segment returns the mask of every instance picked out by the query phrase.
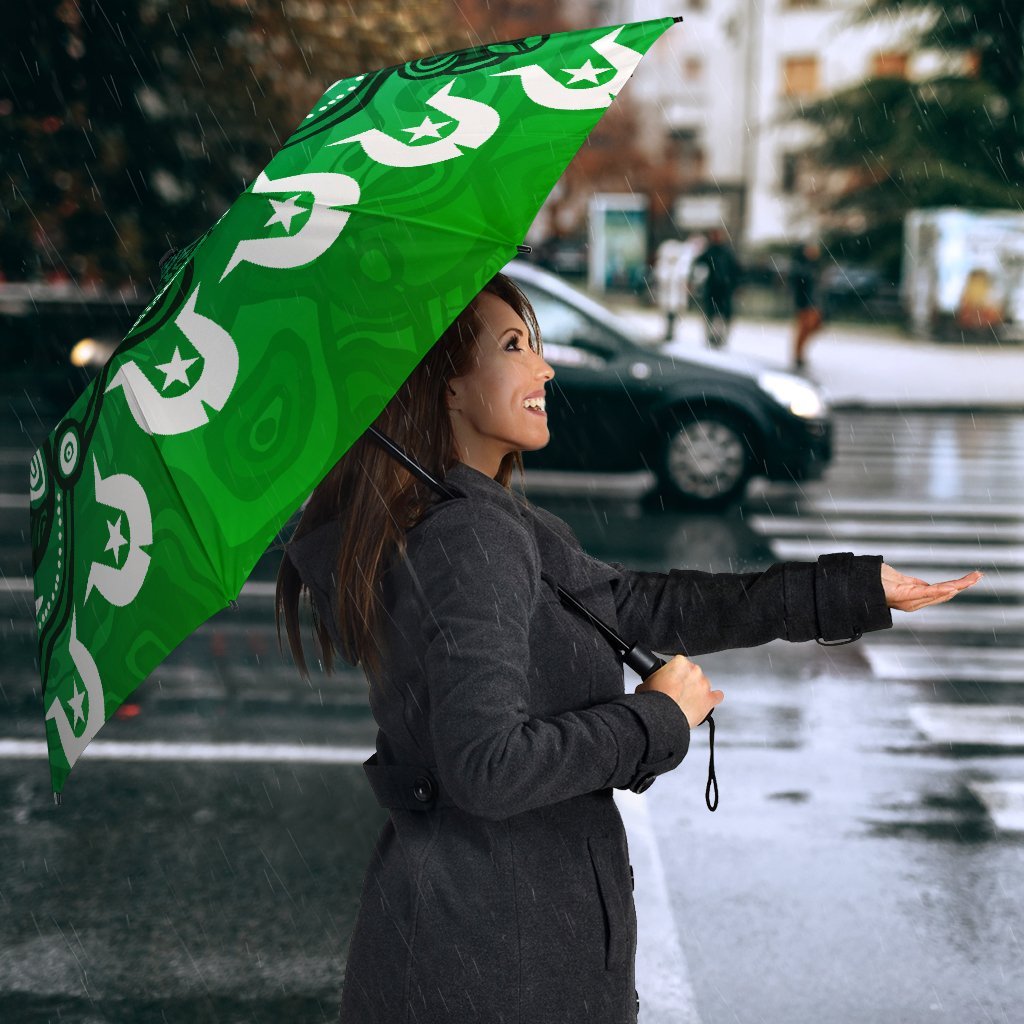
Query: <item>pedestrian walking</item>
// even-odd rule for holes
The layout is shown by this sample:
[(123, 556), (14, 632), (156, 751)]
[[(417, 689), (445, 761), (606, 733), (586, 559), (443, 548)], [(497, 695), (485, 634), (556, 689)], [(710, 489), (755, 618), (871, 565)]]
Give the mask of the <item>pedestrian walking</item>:
[(705, 335), (709, 347), (714, 349), (723, 347), (726, 343), (733, 315), (733, 296), (741, 278), (742, 268), (734, 251), (728, 242), (725, 231), (719, 227), (708, 231), (707, 244), (703, 251), (694, 261), (694, 272), (702, 268), (703, 280), (700, 286), (701, 308), (705, 323)]
[(654, 274), (659, 304), (666, 317), (666, 341), (673, 341), (677, 317), (687, 310), (689, 296), (688, 285), (694, 260), (699, 252), (700, 238), (696, 237), (684, 240), (666, 239), (658, 248), (655, 261)]
[(805, 351), (811, 337), (822, 325), (823, 317), (818, 290), (820, 247), (816, 242), (810, 242), (797, 247), (793, 255), (790, 271), (789, 280), (794, 302), (796, 316), (793, 355), (793, 367), (802, 370), (805, 366)]
[[(365, 770), (378, 800), (389, 811), (366, 869), (340, 997), (342, 1024), (449, 1024), (453, 1021), (636, 1023), (636, 924), (627, 841), (612, 790), (642, 791), (685, 759), (692, 731), (724, 697), (690, 658), (712, 651), (763, 644), (773, 639), (843, 641), (892, 625), (890, 607), (914, 608), (947, 599), (974, 580), (932, 586), (894, 572), (879, 557), (839, 553), (744, 574), (636, 571), (589, 556), (567, 524), (509, 487), (523, 453), (548, 444), (544, 389), (556, 374), (543, 355), (540, 329), (528, 300), (513, 282), (499, 273), (450, 325), (374, 423), (457, 494), (443, 501), (363, 434), (327, 474), (305, 504), (279, 571), (276, 613), (285, 617), (291, 654), (307, 676), (298, 619), (300, 592), (308, 591), (323, 665), (330, 672), (336, 655), (365, 669), (378, 738)], [(591, 623), (568, 611), (542, 574), (582, 597), (595, 614), (653, 650), (680, 652), (628, 694), (621, 661)]]

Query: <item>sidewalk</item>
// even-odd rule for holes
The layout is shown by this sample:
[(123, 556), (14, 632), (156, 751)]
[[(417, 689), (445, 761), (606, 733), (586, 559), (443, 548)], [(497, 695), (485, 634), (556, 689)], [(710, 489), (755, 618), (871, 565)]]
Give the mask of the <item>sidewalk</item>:
[[(827, 324), (811, 340), (805, 354), (806, 365), (801, 374), (820, 385), (827, 392), (834, 407), (875, 407), (944, 410), (991, 410), (1024, 412), (1024, 346), (962, 345), (909, 338), (875, 325)], [(787, 321), (760, 321), (735, 319), (725, 351), (743, 356), (765, 367), (790, 371), (793, 326)], [(661, 351), (668, 351), (664, 346), (665, 317), (657, 310), (619, 299), (604, 300), (605, 304), (636, 327), (640, 341), (651, 339)], [(671, 351), (683, 354), (689, 351), (707, 351), (700, 315), (691, 313), (677, 319)]]

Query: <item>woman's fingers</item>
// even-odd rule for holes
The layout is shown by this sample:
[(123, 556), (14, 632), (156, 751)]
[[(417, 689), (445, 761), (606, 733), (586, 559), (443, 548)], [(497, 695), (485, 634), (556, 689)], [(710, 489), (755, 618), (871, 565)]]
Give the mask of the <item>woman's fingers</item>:
[[(889, 606), (904, 611), (914, 611), (933, 604), (943, 603), (950, 600), (963, 590), (976, 584), (985, 575), (979, 571), (974, 571), (957, 579), (934, 584), (920, 583), (889, 583), (893, 587)], [(911, 578), (903, 577), (906, 581)]]

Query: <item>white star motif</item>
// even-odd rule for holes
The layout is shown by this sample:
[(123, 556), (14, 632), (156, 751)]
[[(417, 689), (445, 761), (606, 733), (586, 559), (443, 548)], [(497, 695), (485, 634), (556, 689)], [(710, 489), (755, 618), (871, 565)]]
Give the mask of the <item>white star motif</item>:
[(179, 381), (187, 386), (191, 385), (187, 375), (187, 368), (198, 359), (196, 358), (186, 360), (182, 358), (178, 347), (176, 345), (172, 359), (169, 363), (156, 365), (156, 369), (165, 374), (165, 380), (161, 388), (162, 391), (166, 389), (172, 381)]
[(435, 124), (428, 115), (424, 119), (419, 126), (411, 128), (405, 128), (401, 130), (411, 133), (410, 142), (414, 142), (423, 137), (441, 138), (438, 129), (452, 123), (449, 121), (439, 122)]
[(281, 223), (288, 235), (291, 230), (291, 223), (295, 216), (306, 211), (304, 207), (298, 206), (295, 202), (301, 192), (284, 201), (268, 200), (273, 208), (274, 212), (264, 226), (268, 227), (276, 223)]
[(76, 678), (74, 685), (75, 691), (73, 696), (67, 702), (74, 714), (73, 725), (77, 725), (80, 720), (84, 720), (84, 714), (82, 708), (82, 703), (86, 696), (86, 692), (78, 690), (78, 682)]
[(572, 76), (567, 84), (571, 85), (581, 81), (587, 81), (593, 84), (598, 84), (598, 75), (612, 69), (605, 67), (594, 68), (589, 58), (581, 67), (574, 69), (567, 68), (561, 69)]
[(116, 566), (118, 560), (120, 547), (128, 543), (126, 539), (122, 536), (120, 529), (123, 518), (123, 516), (119, 516), (116, 522), (107, 522), (109, 539), (104, 551), (114, 550), (114, 561)]

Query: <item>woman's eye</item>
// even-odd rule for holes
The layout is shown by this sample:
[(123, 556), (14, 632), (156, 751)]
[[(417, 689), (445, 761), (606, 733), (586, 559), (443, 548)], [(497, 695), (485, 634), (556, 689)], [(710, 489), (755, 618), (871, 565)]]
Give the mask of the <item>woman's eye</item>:
[(519, 343), (517, 338), (512, 338), (506, 345), (506, 350), (508, 350), (509, 346), (514, 346), (517, 351), (519, 348)]

